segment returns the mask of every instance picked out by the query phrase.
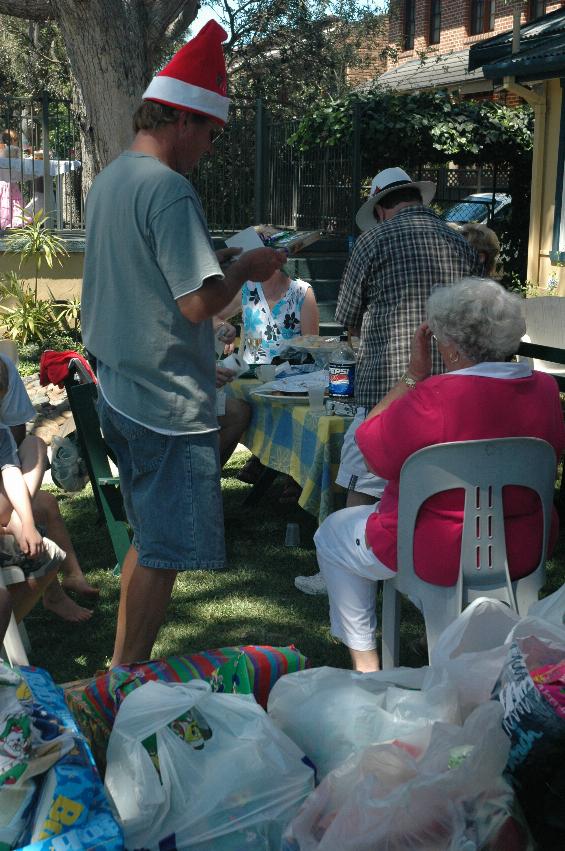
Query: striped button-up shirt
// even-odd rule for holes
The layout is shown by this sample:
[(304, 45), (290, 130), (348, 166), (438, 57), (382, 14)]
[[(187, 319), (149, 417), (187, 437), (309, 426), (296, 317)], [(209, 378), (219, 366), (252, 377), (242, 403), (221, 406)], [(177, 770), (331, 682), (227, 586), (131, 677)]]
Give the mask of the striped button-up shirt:
[[(370, 409), (393, 387), (408, 366), (411, 340), (418, 326), (425, 318), (427, 300), (434, 286), (450, 284), (468, 275), (481, 275), (484, 267), (476, 251), (428, 207), (416, 205), (401, 209), (393, 218), (362, 234), (356, 243), (343, 276), (336, 311), (336, 320), (349, 328), (361, 328), (361, 340), (357, 363), (355, 385), (356, 404)], [(433, 346), (433, 373), (441, 372), (441, 358)]]

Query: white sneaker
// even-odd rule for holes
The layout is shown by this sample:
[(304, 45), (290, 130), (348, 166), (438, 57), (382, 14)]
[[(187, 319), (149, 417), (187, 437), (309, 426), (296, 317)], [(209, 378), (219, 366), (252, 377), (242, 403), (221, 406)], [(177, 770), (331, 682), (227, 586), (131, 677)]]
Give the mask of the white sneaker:
[(323, 576), (320, 572), (311, 576), (297, 576), (294, 581), (295, 587), (304, 593), (311, 595), (327, 595), (327, 587)]

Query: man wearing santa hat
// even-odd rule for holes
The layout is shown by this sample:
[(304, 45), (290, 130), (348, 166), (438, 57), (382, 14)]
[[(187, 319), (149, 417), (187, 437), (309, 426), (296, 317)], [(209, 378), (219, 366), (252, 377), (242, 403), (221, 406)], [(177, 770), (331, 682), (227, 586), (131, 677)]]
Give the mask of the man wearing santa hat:
[(284, 254), (262, 247), (234, 259), (237, 250), (214, 251), (198, 196), (186, 176), (204, 154), (212, 154), (215, 137), (227, 121), (226, 73), (222, 46), (227, 34), (212, 20), (152, 80), (134, 117), (135, 138), (131, 146), (97, 176), (87, 199), (85, 268), (82, 298), (82, 327), (85, 346), (96, 359), (99, 385), (99, 412), (104, 437), (116, 454), (125, 506), (134, 539), (122, 566), (121, 591), (113, 665), (148, 659), (166, 610), (178, 570), (223, 568), (225, 561), (215, 402), (215, 349), (211, 318), (232, 300), (246, 279), (265, 281), (284, 263)]

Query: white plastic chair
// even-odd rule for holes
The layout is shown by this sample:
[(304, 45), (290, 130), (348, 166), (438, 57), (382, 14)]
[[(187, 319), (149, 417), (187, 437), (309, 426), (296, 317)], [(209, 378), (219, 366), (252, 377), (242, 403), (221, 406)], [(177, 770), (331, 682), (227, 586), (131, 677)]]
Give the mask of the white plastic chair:
[[(18, 626), (13, 612), (5, 635), (2, 651), (2, 656), (8, 659), (10, 665), (29, 665), (27, 653), (31, 648), (28, 636), (23, 621), (23, 619)], [(0, 587), (5, 587), (9, 585), (25, 581), (25, 576), (23, 572), (19, 567), (13, 566), (8, 566), (0, 569)]]
[[(424, 448), (407, 459), (401, 471), (398, 516), (398, 571), (396, 576), (384, 582), (382, 621), (382, 668), (397, 666), (399, 654), (400, 592), (420, 601), (425, 621), (429, 654), (442, 631), (475, 598), (485, 596), (503, 600), (522, 616), (538, 597), (538, 592), (545, 580), (545, 565), (551, 521), (551, 514), (556, 472), (555, 452), (548, 442), (533, 437), (499, 439), (445, 443)], [(465, 489), (464, 518), (459, 577), (457, 583), (452, 587), (437, 586), (420, 579), (414, 571), (413, 552), (414, 529), (420, 507), (432, 495), (456, 488)], [(502, 488), (509, 485), (528, 487), (539, 495), (543, 513), (543, 537), (539, 563), (534, 572), (513, 583), (509, 577), (504, 531)], [(436, 556), (441, 564), (441, 552)]]

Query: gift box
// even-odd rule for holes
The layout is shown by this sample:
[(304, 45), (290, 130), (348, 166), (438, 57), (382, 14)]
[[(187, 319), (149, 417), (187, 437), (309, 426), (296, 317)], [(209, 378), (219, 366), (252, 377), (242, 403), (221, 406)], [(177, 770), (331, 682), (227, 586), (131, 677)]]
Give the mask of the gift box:
[(114, 668), (108, 672), (93, 679), (64, 684), (65, 701), (90, 744), (99, 770), (104, 773), (107, 743), (119, 705), (130, 692), (149, 681), (172, 682), (188, 682), (195, 679), (207, 680), (215, 692), (253, 694), (258, 703), (266, 709), (270, 690), (282, 675), (310, 667), (309, 661), (294, 646), (282, 647), (247, 645), (208, 650), (195, 654), (177, 655)]

